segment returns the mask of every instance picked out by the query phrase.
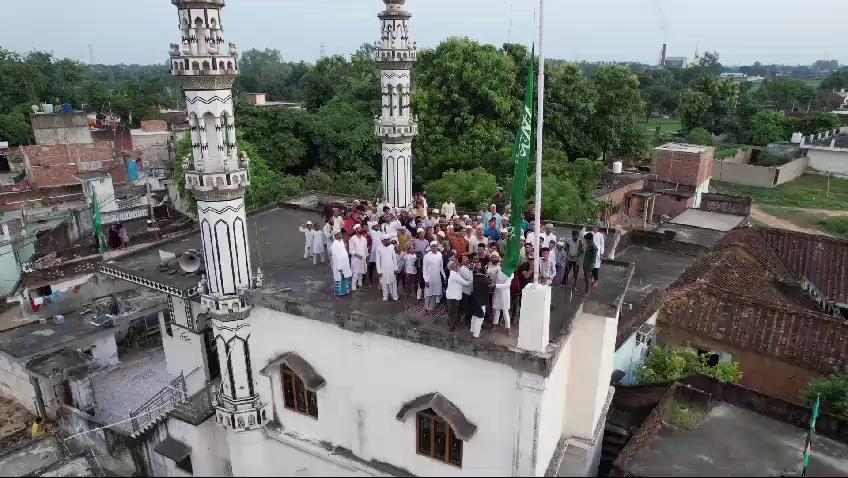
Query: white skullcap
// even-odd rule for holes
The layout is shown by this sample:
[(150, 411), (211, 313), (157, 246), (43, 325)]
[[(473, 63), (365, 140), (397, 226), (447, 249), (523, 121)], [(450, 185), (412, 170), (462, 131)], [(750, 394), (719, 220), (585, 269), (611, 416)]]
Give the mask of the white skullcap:
[(442, 238), (446, 237), (446, 235), (443, 231), (439, 231), (437, 234), (438, 236)]
[(417, 231), (417, 233), (422, 233), (426, 231), (422, 228), (418, 228)]
[(430, 244), (430, 246), (437, 246), (440, 244), (436, 241), (432, 241)]
[(313, 224), (312, 221), (308, 221), (307, 220), (306, 225), (311, 225)]

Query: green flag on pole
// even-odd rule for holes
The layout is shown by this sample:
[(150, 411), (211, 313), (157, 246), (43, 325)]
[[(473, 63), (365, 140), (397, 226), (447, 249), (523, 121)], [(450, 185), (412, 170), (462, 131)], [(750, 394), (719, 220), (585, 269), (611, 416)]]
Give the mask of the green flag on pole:
[(506, 275), (511, 275), (516, 271), (520, 263), (521, 229), (526, 201), (525, 194), (530, 158), (532, 158), (533, 114), (535, 95), (535, 45), (531, 53), (522, 119), (518, 131), (513, 153), (514, 171), (511, 202), (510, 224), (509, 229), (510, 233), (502, 269)]
[(804, 449), (803, 466), (801, 475), (802, 477), (806, 476), (810, 460), (812, 448), (812, 440), (815, 432), (816, 422), (819, 415), (820, 405), (820, 395), (817, 395), (816, 400), (813, 407), (811, 420)]
[(92, 194), (93, 220), (93, 226), (95, 238), (97, 242), (99, 253), (103, 253), (107, 251), (102, 237), (102, 230), (100, 212), (99, 205), (95, 191)]

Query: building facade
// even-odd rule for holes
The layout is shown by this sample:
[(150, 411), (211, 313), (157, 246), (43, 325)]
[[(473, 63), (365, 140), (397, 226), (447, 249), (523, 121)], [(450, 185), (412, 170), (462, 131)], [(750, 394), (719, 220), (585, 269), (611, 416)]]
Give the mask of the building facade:
[(382, 98), (381, 114), (376, 123), (376, 133), (382, 143), (382, 178), (384, 195), (393, 206), (404, 207), (412, 205), (412, 142), (418, 133), (418, 123), (411, 110), (411, 68), (417, 60), (417, 45), (411, 38), (409, 29), (411, 14), (403, 8), (406, 0), (384, 0), (386, 9), (378, 15), (382, 26), (380, 40), (375, 44), (376, 50), (375, 59), (380, 70)]

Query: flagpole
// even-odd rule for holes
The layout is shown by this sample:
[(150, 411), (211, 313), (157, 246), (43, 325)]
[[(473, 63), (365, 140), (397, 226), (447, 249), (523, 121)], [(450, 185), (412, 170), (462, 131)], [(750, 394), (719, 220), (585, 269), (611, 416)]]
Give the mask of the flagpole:
[(544, 106), (545, 82), (544, 30), (544, 0), (540, 0), (539, 21), (539, 51), (538, 60), (539, 64), (537, 88), (538, 94), (537, 126), (536, 137), (537, 141), (536, 150), (536, 182), (535, 201), (534, 266), (534, 280), (535, 284), (540, 284), (540, 246), (541, 224), (542, 194), (542, 174), (543, 140)]

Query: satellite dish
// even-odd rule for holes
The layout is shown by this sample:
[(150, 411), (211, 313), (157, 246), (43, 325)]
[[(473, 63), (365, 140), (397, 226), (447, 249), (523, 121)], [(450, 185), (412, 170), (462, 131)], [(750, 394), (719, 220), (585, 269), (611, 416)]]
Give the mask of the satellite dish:
[(179, 258), (179, 265), (182, 270), (187, 273), (193, 273), (198, 271), (202, 267), (203, 263), (199, 255), (194, 251), (188, 251)]

